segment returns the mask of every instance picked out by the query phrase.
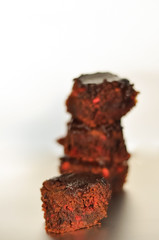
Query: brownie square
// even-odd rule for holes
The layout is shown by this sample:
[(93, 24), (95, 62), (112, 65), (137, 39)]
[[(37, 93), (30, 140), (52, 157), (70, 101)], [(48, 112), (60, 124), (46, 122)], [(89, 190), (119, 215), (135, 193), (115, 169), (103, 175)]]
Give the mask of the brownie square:
[(64, 146), (64, 153), (69, 156), (74, 158), (81, 159), (81, 161), (94, 162), (103, 163), (107, 162), (111, 162), (118, 163), (129, 159), (130, 155), (127, 151), (124, 140), (120, 120), (113, 123), (109, 125), (102, 125), (94, 127), (90, 127), (79, 121), (73, 118), (68, 124), (68, 129), (66, 137), (59, 139), (58, 142)]
[(91, 173), (99, 175), (107, 179), (110, 184), (113, 194), (121, 191), (126, 180), (126, 178), (128, 171), (128, 165), (126, 161), (119, 164), (111, 163), (113, 164), (108, 163), (102, 164), (100, 164), (96, 162), (91, 163), (89, 162), (83, 162), (79, 159), (73, 158), (67, 156), (60, 158), (61, 163), (59, 169), (61, 174), (68, 173), (72, 173), (70, 172), (79, 173), (85, 172), (86, 173)]
[(58, 177), (47, 180), (43, 183), (41, 190), (43, 205), (44, 215), (46, 226), (46, 230), (49, 234), (49, 232), (60, 233), (72, 231), (83, 228), (87, 228), (94, 225), (98, 224), (103, 218), (107, 216), (107, 209), (108, 205), (111, 195), (111, 191), (109, 185), (106, 180), (100, 176), (92, 174), (88, 174), (84, 173), (80, 174), (71, 173), (69, 174), (65, 174)]
[(136, 97), (138, 93), (135, 90), (128, 80), (120, 78), (116, 75), (107, 72), (105, 73), (99, 73), (83, 75), (79, 77), (74, 79), (74, 83), (72, 91), (70, 95), (66, 101), (67, 111), (71, 113), (73, 117), (80, 120), (86, 124), (93, 127), (98, 125), (107, 123), (111, 123), (116, 120), (118, 120), (128, 112), (136, 103)]
[(111, 183), (110, 181), (111, 187), (111, 188), (113, 195), (120, 193), (123, 189), (124, 183), (126, 183), (128, 171), (128, 168), (120, 174), (118, 174), (112, 178)]

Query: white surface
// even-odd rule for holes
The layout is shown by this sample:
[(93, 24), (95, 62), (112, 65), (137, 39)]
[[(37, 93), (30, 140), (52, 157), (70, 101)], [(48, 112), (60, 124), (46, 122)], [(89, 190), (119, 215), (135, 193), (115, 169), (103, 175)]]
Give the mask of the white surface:
[(158, 92), (159, 86), (159, 17), (158, 13), (159, 1), (151, 0), (130, 1), (124, 0), (100, 1), (60, 1), (39, 1), (35, 0), (29, 1), (6, 1), (0, 2), (0, 135), (0, 183), (1, 187), (0, 196), (0, 239), (4, 240), (33, 239), (50, 239), (44, 232), (39, 189), (43, 180), (57, 174), (57, 155), (62, 153), (62, 149), (56, 145), (54, 140), (66, 131), (65, 124), (69, 117), (65, 111), (64, 102), (72, 87), (72, 78), (76, 77), (82, 73), (89, 73), (99, 71), (109, 71), (130, 79), (141, 93), (138, 99), (138, 106), (123, 119), (124, 131), (128, 148), (134, 155), (131, 161), (132, 166), (126, 188), (126, 195), (123, 206), (123, 213), (118, 219), (114, 213), (105, 228), (94, 236), (99, 239), (99, 234), (104, 234), (102, 238), (106, 235), (107, 225), (110, 230), (109, 239), (113, 239), (112, 232), (117, 234), (118, 239), (159, 239), (158, 228), (159, 223), (158, 214), (158, 187), (159, 129), (158, 125), (159, 121), (159, 96)]
[[(74, 234), (58, 235), (52, 239), (75, 240), (85, 240), (89, 239), (96, 240), (102, 240), (106, 239), (111, 240), (126, 240), (128, 239), (133, 240), (150, 239), (157, 240), (159, 236), (158, 232), (159, 214), (158, 216), (159, 208), (159, 197), (158, 190), (159, 174), (158, 176), (159, 163), (158, 159), (159, 155), (159, 150), (152, 149), (147, 150), (143, 149), (136, 149), (130, 163), (130, 169), (127, 183), (125, 186), (125, 193), (113, 199), (112, 203), (109, 209), (109, 216), (103, 223), (102, 228), (98, 230), (92, 229), (79, 231)], [(42, 184), (43, 180), (51, 177), (57, 174), (57, 167), (58, 163), (56, 158), (51, 154), (35, 156), (27, 161), (21, 155), (11, 172), (6, 171), (3, 176), (0, 175), (2, 182), (0, 186), (1, 192), (1, 199), (0, 210), (1, 214), (0, 229), (0, 233), (1, 239), (6, 240), (10, 239), (14, 240), (28, 239), (47, 240), (51, 239), (45, 232), (43, 214), (41, 210), (40, 192), (39, 190)]]

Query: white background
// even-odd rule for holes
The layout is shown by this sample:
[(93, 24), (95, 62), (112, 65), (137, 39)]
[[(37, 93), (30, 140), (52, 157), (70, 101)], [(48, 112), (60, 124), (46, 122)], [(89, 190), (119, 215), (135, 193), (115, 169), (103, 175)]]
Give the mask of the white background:
[[(159, 0), (116, 0), (107, 1), (101, 0), (95, 1), (91, 0), (79, 1), (72, 0), (44, 1), (39, 0), (17, 1), (6, 1), (0, 2), (0, 155), (0, 174), (2, 181), (2, 199), (7, 204), (2, 206), (5, 215), (8, 208), (7, 198), (12, 199), (16, 188), (18, 194), (21, 190), (17, 186), (22, 176), (33, 176), (28, 179), (31, 186), (34, 175), (39, 186), (34, 185), (37, 196), (40, 198), (38, 188), (43, 180), (57, 174), (57, 162), (52, 169), (53, 159), (62, 153), (62, 149), (55, 144), (55, 139), (66, 132), (65, 124), (69, 117), (66, 113), (64, 102), (72, 87), (72, 79), (83, 73), (89, 73), (99, 71), (110, 71), (128, 79), (135, 84), (135, 88), (140, 91), (137, 107), (123, 119), (124, 131), (128, 147), (131, 152), (140, 151), (154, 150), (158, 157), (159, 141), (159, 93)], [(11, 218), (2, 219), (1, 224), (3, 238), (8, 240), (7, 229), (16, 230), (13, 221), (16, 211), (11, 213)], [(14, 191), (5, 193), (10, 187), (10, 182), (12, 182)], [(35, 213), (38, 215), (40, 202)], [(20, 216), (18, 220), (22, 220), (24, 216)], [(29, 223), (31, 215), (28, 215)], [(155, 162), (153, 158), (149, 160)], [(23, 212), (23, 208), (18, 211)], [(32, 235), (28, 236), (32, 239)]]

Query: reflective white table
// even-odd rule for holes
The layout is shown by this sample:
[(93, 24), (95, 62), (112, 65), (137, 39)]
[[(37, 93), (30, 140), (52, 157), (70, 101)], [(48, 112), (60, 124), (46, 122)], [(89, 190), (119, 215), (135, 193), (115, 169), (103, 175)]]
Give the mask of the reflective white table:
[(68, 234), (50, 236), (45, 233), (44, 224), (43, 213), (41, 209), (40, 190), (39, 190), (44, 180), (52, 177), (58, 175), (58, 159), (51, 153), (39, 153), (39, 156), (36, 155), (26, 156), (19, 155), (11, 156), (16, 158), (13, 165), (8, 161), (3, 161), (0, 176), (0, 204), (0, 239), (3, 240), (47, 240), (51, 239), (64, 240), (85, 240), (89, 239), (94, 240), (142, 240), (142, 239), (146, 240), (150, 239), (155, 240), (159, 240), (159, 149), (155, 148), (148, 149), (147, 147), (135, 149), (129, 162), (130, 168), (127, 182), (124, 187), (124, 191), (120, 194), (112, 199), (108, 213), (108, 218), (103, 221), (101, 227), (94, 227), (90, 229), (84, 229)]

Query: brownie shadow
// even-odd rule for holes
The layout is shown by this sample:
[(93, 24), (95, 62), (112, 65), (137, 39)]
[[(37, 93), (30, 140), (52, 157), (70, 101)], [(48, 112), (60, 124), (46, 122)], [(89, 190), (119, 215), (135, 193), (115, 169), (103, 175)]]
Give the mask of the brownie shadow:
[[(83, 240), (94, 239), (98, 239), (98, 234), (100, 230), (100, 226), (99, 225), (95, 225), (97, 226), (94, 226), (88, 229), (81, 229), (73, 232), (60, 234), (49, 234), (52, 239), (59, 240)], [(93, 236), (96, 236), (96, 238), (93, 238)]]
[(108, 239), (106, 240), (111, 240), (115, 239), (117, 235), (115, 234), (114, 236), (114, 232), (116, 233), (121, 230), (120, 229), (120, 223), (122, 218), (123, 212), (123, 208), (125, 208), (125, 204), (127, 200), (127, 193), (123, 191), (117, 195), (113, 196), (109, 205), (108, 214), (108, 218), (104, 219), (100, 225), (95, 226), (88, 229), (84, 229), (78, 230), (74, 232), (61, 234), (52, 234), (49, 236), (53, 239), (58, 240), (89, 240), (87, 239), (96, 240), (103, 240)]

